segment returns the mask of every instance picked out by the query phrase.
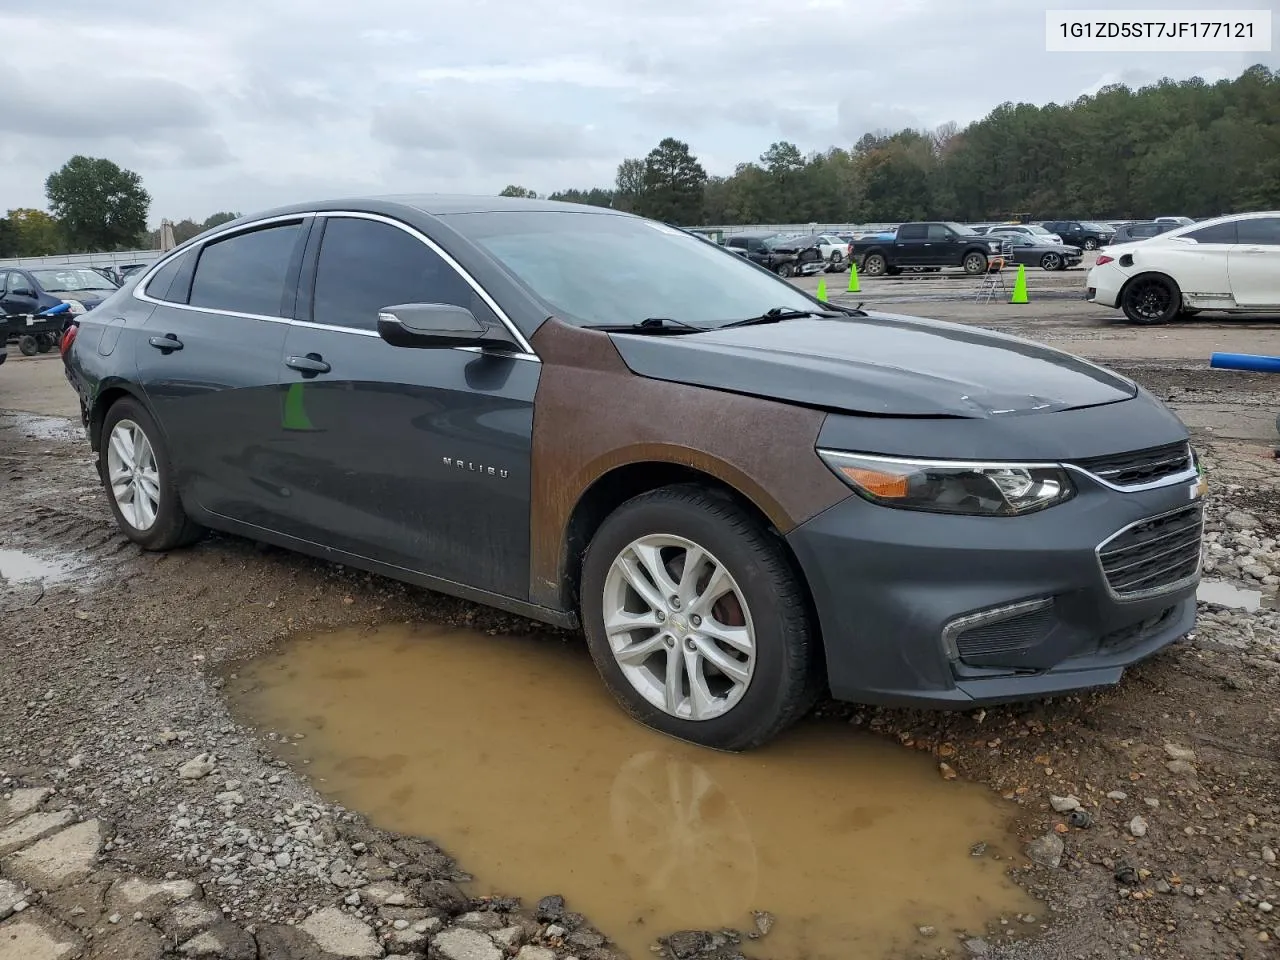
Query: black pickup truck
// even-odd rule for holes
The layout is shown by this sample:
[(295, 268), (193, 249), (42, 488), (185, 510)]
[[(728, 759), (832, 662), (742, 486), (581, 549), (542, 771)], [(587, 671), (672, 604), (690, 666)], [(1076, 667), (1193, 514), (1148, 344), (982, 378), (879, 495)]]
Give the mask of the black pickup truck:
[(897, 275), (907, 268), (932, 267), (959, 267), (969, 274), (977, 275), (985, 273), (991, 256), (1000, 252), (1000, 239), (981, 236), (970, 228), (954, 222), (914, 222), (902, 224), (891, 239), (881, 234), (854, 242), (852, 253), (862, 272), (870, 276)]

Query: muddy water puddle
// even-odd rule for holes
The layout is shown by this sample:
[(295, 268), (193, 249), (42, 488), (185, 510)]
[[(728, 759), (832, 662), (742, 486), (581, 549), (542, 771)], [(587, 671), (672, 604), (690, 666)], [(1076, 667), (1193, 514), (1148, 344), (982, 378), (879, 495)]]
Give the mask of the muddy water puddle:
[(1275, 594), (1265, 594), (1260, 590), (1237, 586), (1224, 580), (1202, 580), (1197, 589), (1197, 600), (1226, 607), (1240, 609), (1246, 612), (1256, 612), (1264, 607), (1271, 608), (1277, 604)]
[(27, 552), (11, 549), (0, 549), (0, 583), (7, 582), (18, 584), (37, 582), (51, 584), (71, 580), (76, 566), (69, 561), (44, 559)]
[[(943, 781), (930, 759), (835, 722), (809, 721), (762, 749), (744, 755), (723, 754), (673, 741), (631, 722), (605, 693), (584, 650), (549, 639), (494, 637), (421, 625), (303, 637), (242, 669), (228, 684), (233, 710), (263, 731), (306, 735), (295, 753), (321, 792), (383, 828), (436, 840), (478, 878), (470, 892), (520, 895), (527, 902), (557, 892), (635, 958), (648, 957), (653, 938), (680, 929), (752, 929), (751, 910), (769, 910), (778, 920), (766, 939), (744, 947), (748, 954), (817, 960), (888, 956), (915, 946), (955, 946), (954, 931), (980, 932), (989, 921), (1042, 910), (1003, 874), (1016, 847), (1008, 832), (1008, 808), (977, 785)], [(936, 927), (937, 940), (920, 940), (921, 925)], [(976, 842), (988, 844), (985, 857), (969, 854)]]

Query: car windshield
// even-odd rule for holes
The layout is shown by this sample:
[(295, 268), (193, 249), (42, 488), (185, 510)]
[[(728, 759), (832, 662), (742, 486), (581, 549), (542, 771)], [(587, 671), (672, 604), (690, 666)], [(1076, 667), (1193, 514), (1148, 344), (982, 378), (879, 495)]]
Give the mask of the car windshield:
[(448, 217), (449, 224), (485, 249), (565, 321), (579, 325), (631, 325), (655, 317), (708, 327), (760, 314), (775, 307), (805, 311), (817, 309), (813, 301), (786, 282), (754, 266), (741, 257), (660, 223), (622, 215), (548, 211), (459, 214)]
[(1054, 233), (1039, 225), (1030, 225), (1026, 228), (1033, 234), (1044, 236), (1048, 236)]
[(964, 235), (970, 235), (974, 236), (979, 235), (972, 228), (955, 222), (947, 222), (945, 225), (957, 234)]
[(84, 268), (72, 268), (68, 269), (44, 269), (31, 271), (38, 284), (48, 294), (87, 291), (112, 290), (116, 286), (105, 277), (93, 270)]

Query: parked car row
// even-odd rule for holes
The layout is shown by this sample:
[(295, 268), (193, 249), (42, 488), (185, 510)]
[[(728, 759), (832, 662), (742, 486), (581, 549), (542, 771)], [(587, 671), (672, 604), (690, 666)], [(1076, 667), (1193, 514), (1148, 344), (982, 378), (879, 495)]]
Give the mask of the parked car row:
[[(810, 237), (779, 234), (766, 234), (744, 233), (728, 237), (723, 244), (730, 250), (744, 256), (752, 262), (771, 270), (781, 277), (806, 276), (823, 272), (831, 266), (829, 259), (835, 252), (824, 254), (823, 239), (831, 239), (815, 235)], [(847, 258), (848, 246), (845, 244), (842, 261)], [(833, 243), (827, 246), (837, 246)]]

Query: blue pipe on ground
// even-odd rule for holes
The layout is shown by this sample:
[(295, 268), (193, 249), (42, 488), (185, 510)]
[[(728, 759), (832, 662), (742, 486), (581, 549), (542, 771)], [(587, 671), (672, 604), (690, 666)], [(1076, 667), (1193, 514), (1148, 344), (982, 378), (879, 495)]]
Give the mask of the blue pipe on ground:
[(1273, 373), (1280, 373), (1280, 357), (1257, 355), (1226, 353), (1213, 353), (1210, 359), (1210, 367), (1214, 368)]

